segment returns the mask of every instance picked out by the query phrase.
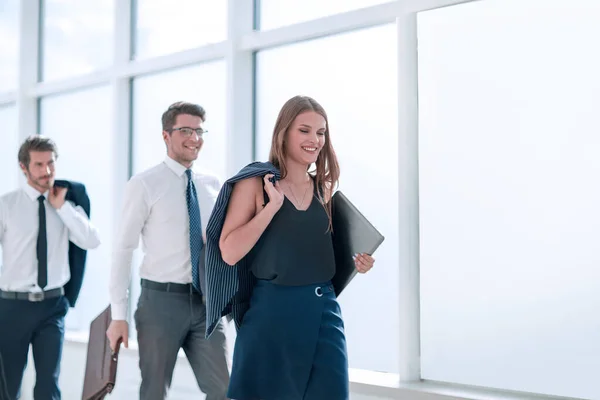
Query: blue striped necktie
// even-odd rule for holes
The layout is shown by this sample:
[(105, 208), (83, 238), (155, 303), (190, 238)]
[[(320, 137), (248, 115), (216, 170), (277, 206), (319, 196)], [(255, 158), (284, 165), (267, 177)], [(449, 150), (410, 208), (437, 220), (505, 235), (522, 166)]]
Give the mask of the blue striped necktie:
[(188, 180), (186, 194), (187, 204), (189, 217), (190, 245), (192, 269), (192, 284), (200, 294), (201, 293), (199, 275), (199, 269), (200, 255), (203, 245), (201, 221), (200, 210), (195, 187), (192, 177), (192, 171), (187, 168), (186, 173)]

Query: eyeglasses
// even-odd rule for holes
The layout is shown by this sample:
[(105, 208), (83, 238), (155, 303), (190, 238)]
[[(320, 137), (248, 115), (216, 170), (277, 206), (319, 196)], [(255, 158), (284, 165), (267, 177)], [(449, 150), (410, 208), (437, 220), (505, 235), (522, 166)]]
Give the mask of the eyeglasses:
[(179, 128), (172, 128), (171, 131), (178, 131), (185, 137), (190, 137), (193, 133), (197, 133), (198, 137), (203, 137), (204, 134), (209, 131), (202, 129), (204, 128), (197, 128), (181, 127)]

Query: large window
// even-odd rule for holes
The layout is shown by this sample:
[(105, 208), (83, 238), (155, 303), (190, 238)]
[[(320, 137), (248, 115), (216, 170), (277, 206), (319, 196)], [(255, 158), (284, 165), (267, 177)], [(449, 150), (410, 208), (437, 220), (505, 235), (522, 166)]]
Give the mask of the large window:
[(309, 95), (321, 103), (328, 113), (332, 142), (338, 155), (341, 168), (340, 188), (349, 198), (385, 236), (386, 240), (376, 253), (376, 266), (368, 275), (358, 276), (340, 297), (345, 320), (351, 367), (392, 372), (398, 372), (399, 359), (398, 336), (399, 332), (398, 285), (398, 216), (397, 207), (398, 193), (397, 86), (396, 31), (393, 24), (259, 52), (257, 58), (256, 146), (258, 159), (267, 160), (273, 128), (278, 112), (286, 100), (297, 94)]
[[(109, 282), (114, 234), (118, 227), (126, 178), (161, 163), (166, 154), (161, 125), (161, 114), (175, 101), (197, 102), (207, 110), (205, 143), (195, 167), (227, 179), (236, 165), (267, 159), (275, 120), (284, 102), (297, 94), (311, 95), (327, 109), (333, 142), (341, 167), (340, 189), (385, 236), (372, 272), (357, 276), (339, 299), (344, 316), (353, 389), (352, 398), (384, 393), (381, 387), (411, 381), (411, 390), (458, 388), (457, 397), (480, 398), (499, 389), (599, 400), (600, 279), (600, 224), (598, 178), (600, 174), (600, 52), (600, 7), (595, 0), (91, 0), (0, 0), (0, 195), (23, 184), (16, 157), (18, 146), (27, 135), (39, 133), (55, 138), (59, 148), (58, 177), (84, 182), (92, 200), (92, 221), (100, 230), (102, 246), (89, 252), (87, 271), (78, 306), (67, 314), (68, 337), (87, 336), (90, 321), (109, 304)], [(132, 316), (140, 294), (141, 245), (133, 256), (129, 311)], [(199, 393), (193, 378), (178, 389), (186, 393)], [(390, 389), (390, 397), (415, 397), (401, 390)], [(34, 70), (37, 80), (19, 79), (21, 73)], [(233, 350), (234, 329), (229, 324), (229, 344)], [(137, 332), (130, 317), (132, 341)]]
[[(133, 173), (136, 174), (162, 162), (166, 155), (166, 148), (162, 135), (161, 117), (169, 105), (177, 101), (186, 101), (199, 104), (206, 109), (206, 121), (203, 127), (208, 131), (204, 136), (204, 143), (195, 166), (199, 170), (207, 170), (217, 175), (223, 180), (226, 176), (226, 120), (225, 115), (226, 99), (225, 64), (222, 60), (205, 64), (172, 70), (167, 72), (139, 77), (133, 81), (133, 110), (132, 114), (133, 128)], [(139, 248), (134, 258), (130, 302), (131, 315), (135, 309), (140, 292), (139, 267), (142, 253)], [(136, 331), (132, 330), (132, 336)]]
[(198, 159), (194, 165), (211, 171), (224, 179), (226, 172), (226, 140), (225, 95), (226, 91), (225, 72), (225, 64), (222, 60), (195, 66), (187, 67), (156, 74), (143, 76), (133, 80), (133, 167), (134, 173), (140, 172), (162, 161), (166, 154), (166, 148), (162, 136), (161, 116), (169, 105), (177, 101), (186, 101), (200, 104), (206, 111), (206, 121), (203, 127), (208, 131), (204, 137), (204, 144)]
[(113, 60), (114, 8), (116, 0), (96, 0), (92, 1), (70, 0), (44, 0), (42, 8), (42, 59), (41, 80), (45, 81), (65, 78), (95, 71), (110, 66)]
[(0, 106), (0, 127), (2, 127), (2, 132), (0, 136), (2, 143), (0, 147), (0, 171), (2, 171), (0, 182), (0, 196), (10, 191), (17, 189), (19, 169), (17, 156), (20, 143), (17, 128), (16, 106), (8, 105), (10, 106)]
[(46, 97), (40, 101), (40, 130), (42, 134), (51, 137), (57, 144), (59, 155), (57, 166), (57, 178), (73, 180), (85, 184), (91, 203), (91, 222), (100, 230), (101, 246), (88, 252), (86, 272), (82, 289), (76, 307), (69, 312), (66, 323), (68, 330), (88, 330), (90, 322), (109, 304), (108, 288), (114, 221), (114, 207), (115, 169), (116, 139), (112, 128), (111, 91), (108, 85)]
[[(0, 136), (0, 140), (4, 143), (0, 147), (0, 170), (2, 173), (0, 180), (0, 196), (10, 191), (17, 189), (18, 181), (18, 176), (19, 170), (17, 157), (19, 145), (18, 138), (18, 133), (16, 127), (17, 116), (15, 106), (0, 106), (0, 124), (3, 133)], [(0, 245), (0, 274), (2, 269), (2, 249)]]
[(339, 13), (360, 9), (366, 7), (388, 2), (390, 0), (329, 0), (325, 1), (319, 0), (256, 0), (260, 3), (259, 14), (259, 21), (260, 29), (265, 30), (272, 29), (292, 24), (303, 22), (314, 19), (333, 15)]
[(597, 183), (600, 175), (600, 122), (597, 115), (600, 104), (600, 58), (596, 50), (600, 29), (600, 9), (595, 1), (575, 0), (548, 4), (540, 0), (481, 1), (424, 13), (418, 17), (419, 63), (419, 112), (421, 319), (422, 377), (428, 379), (580, 398), (599, 399), (598, 372), (600, 368), (600, 312), (600, 250), (600, 190)]
[(135, 4), (136, 10), (135, 27), (134, 58), (145, 58), (165, 55), (211, 43), (222, 41), (226, 39), (227, 7), (227, 1), (223, 0), (136, 0)]
[(0, 92), (3, 92), (16, 89), (17, 85), (19, 56), (19, 0), (3, 0), (0, 5)]

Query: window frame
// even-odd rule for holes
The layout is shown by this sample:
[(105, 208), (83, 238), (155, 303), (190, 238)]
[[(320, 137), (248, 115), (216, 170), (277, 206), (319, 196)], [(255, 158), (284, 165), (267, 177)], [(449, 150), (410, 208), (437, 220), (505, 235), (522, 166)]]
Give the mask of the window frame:
[[(114, 150), (118, 185), (115, 189), (115, 219), (118, 219), (123, 189), (132, 172), (131, 130), (132, 108), (131, 80), (137, 76), (220, 59), (226, 62), (227, 101), (226, 110), (227, 120), (227, 172), (232, 175), (255, 158), (255, 51), (388, 23), (396, 23), (398, 38), (398, 77), (399, 193), (399, 241), (398, 245), (400, 277), (398, 287), (400, 294), (399, 374), (389, 374), (372, 371), (350, 370), (352, 394), (393, 398), (435, 399), (452, 398), (530, 398), (549, 399), (554, 397), (525, 394), (459, 385), (422, 381), (420, 373), (419, 340), (418, 181), (417, 144), (418, 129), (417, 98), (418, 94), (416, 16), (418, 12), (469, 2), (475, 0), (399, 0), (303, 22), (266, 31), (255, 30), (259, 0), (228, 0), (227, 37), (224, 41), (154, 58), (135, 60), (131, 58), (134, 33), (134, 0), (118, 0), (114, 16), (113, 63), (107, 68), (83, 75), (51, 82), (38, 82), (41, 50), (41, 14), (43, 0), (24, 0), (20, 2), (19, 28), (20, 46), (18, 88), (9, 92), (0, 92), (0, 106), (13, 103), (17, 104), (17, 129), (20, 142), (38, 129), (38, 106), (41, 97), (108, 83), (112, 89), (114, 118), (112, 125), (116, 136), (120, 139)], [(66, 332), (66, 343), (86, 342), (88, 336), (78, 332)], [(130, 343), (130, 349), (124, 349), (125, 353), (137, 350), (135, 343)]]

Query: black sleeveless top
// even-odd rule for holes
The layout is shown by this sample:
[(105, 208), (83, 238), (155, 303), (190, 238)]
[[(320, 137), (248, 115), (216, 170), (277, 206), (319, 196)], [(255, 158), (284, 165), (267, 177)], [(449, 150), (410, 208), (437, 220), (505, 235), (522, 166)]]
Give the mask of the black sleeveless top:
[(311, 203), (306, 211), (300, 211), (285, 197), (282, 205), (250, 253), (250, 268), (255, 278), (269, 280), (279, 285), (295, 286), (326, 282), (333, 278), (335, 271), (335, 261), (331, 233), (328, 229), (329, 221), (324, 208), (318, 199), (316, 189), (313, 194)]

